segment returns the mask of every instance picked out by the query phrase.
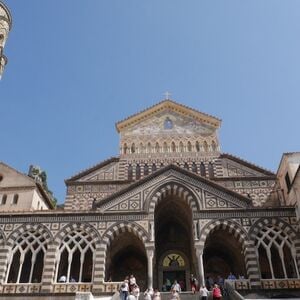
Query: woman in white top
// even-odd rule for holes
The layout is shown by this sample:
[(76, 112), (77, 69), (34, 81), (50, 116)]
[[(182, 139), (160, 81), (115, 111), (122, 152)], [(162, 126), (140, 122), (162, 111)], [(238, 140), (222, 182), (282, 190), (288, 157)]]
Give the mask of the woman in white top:
[(201, 300), (206, 300), (208, 296), (209, 291), (207, 289), (205, 285), (201, 287), (200, 290), (200, 294)]

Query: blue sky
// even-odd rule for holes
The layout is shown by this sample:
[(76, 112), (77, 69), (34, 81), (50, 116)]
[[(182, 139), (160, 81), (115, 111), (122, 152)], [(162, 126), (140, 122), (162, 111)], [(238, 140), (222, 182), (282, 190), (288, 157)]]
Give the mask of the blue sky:
[(0, 141), (0, 159), (22, 172), (27, 172), (30, 163), (39, 165), (48, 173), (48, 184), (61, 203), (65, 197), (65, 179), (107, 158), (118, 154), (118, 136), (114, 123), (162, 100), (164, 91), (171, 91), (173, 100), (222, 119), (220, 138), (223, 152), (230, 153), (276, 172), (282, 152), (300, 151), (299, 127), (300, 93), (300, 1), (262, 0), (243, 1), (157, 0), (148, 1), (100, 0), (5, 0), (13, 15), (13, 26), (5, 48), (5, 53), (9, 61), (0, 85), (1, 122)]

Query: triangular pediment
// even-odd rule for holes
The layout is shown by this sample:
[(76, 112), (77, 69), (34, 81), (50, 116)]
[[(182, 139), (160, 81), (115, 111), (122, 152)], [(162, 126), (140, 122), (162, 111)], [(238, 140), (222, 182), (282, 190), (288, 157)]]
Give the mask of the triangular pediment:
[(0, 162), (0, 174), (1, 178), (0, 183), (0, 188), (21, 187), (34, 187), (37, 185), (36, 184), (33, 179), (26, 175), (21, 173), (18, 171), (2, 162)]
[(66, 180), (66, 183), (71, 182), (85, 182), (106, 181), (111, 181), (118, 180), (118, 176), (119, 160), (118, 158), (111, 158), (109, 159), (104, 161), (96, 165), (81, 172)]
[(209, 136), (213, 134), (220, 126), (221, 122), (218, 118), (209, 115), (195, 110), (170, 100), (165, 100), (149, 108), (126, 119), (117, 123), (116, 126), (117, 130), (122, 133), (123, 136), (136, 136), (143, 135), (164, 134), (168, 135), (177, 134)]
[(96, 209), (104, 212), (148, 212), (150, 203), (158, 195), (163, 194), (166, 189), (175, 189), (193, 201), (194, 209), (198, 211), (207, 210), (245, 209), (251, 205), (251, 201), (247, 198), (241, 195), (231, 191), (216, 183), (174, 165), (170, 165), (141, 180), (106, 198), (96, 202)]

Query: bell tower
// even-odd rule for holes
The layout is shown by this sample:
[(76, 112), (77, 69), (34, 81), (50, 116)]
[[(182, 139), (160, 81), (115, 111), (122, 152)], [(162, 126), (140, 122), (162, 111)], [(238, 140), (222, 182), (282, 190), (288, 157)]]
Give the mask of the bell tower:
[(11, 15), (6, 5), (1, 1), (0, 2), (0, 80), (4, 69), (4, 68), (7, 63), (7, 59), (5, 55), (4, 54), (4, 48), (10, 29), (11, 29), (12, 21)]

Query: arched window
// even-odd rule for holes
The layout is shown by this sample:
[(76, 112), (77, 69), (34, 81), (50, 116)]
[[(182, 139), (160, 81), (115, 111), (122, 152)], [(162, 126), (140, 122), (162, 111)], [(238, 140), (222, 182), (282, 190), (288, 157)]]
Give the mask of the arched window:
[(147, 164), (147, 162), (144, 166), (144, 174), (145, 176), (149, 174), (149, 168)]
[(255, 244), (258, 252), (261, 272), (261, 276), (265, 279), (273, 278), (299, 278), (299, 273), (297, 267), (296, 252), (291, 250), (295, 247), (289, 236), (284, 232), (280, 229), (273, 226), (267, 226), (263, 228), (257, 233), (256, 238)]
[(133, 171), (132, 166), (130, 163), (128, 166), (128, 180), (132, 180), (133, 178)]
[(193, 162), (192, 165), (192, 172), (197, 173), (197, 166), (195, 162)]
[(155, 152), (158, 153), (159, 153), (160, 147), (158, 142), (156, 142), (155, 148)]
[(172, 142), (171, 145), (171, 150), (172, 152), (176, 152), (176, 146), (174, 142)]
[(166, 153), (168, 152), (168, 147), (166, 142), (164, 142), (163, 145), (163, 152)]
[(35, 229), (31, 229), (21, 234), (16, 240), (11, 250), (9, 259), (8, 264), (7, 283), (26, 283), (41, 282), (44, 265), (44, 259), (47, 248), (47, 244), (48, 238), (46, 233)]
[(14, 194), (13, 199), (12, 205), (13, 203), (13, 205), (17, 205), (18, 203), (19, 195), (18, 194)]
[(123, 147), (123, 153), (126, 154), (127, 154), (128, 148), (127, 144), (125, 143)]
[(92, 282), (93, 265), (95, 249), (95, 243), (92, 238), (88, 233), (83, 230), (78, 229), (77, 231), (74, 231), (65, 236), (59, 248), (58, 253), (58, 267), (56, 273), (56, 280), (59, 281), (62, 276), (65, 276), (67, 282)]
[(208, 168), (208, 172), (209, 178), (213, 178), (214, 176), (214, 171), (213, 164), (210, 162), (209, 161)]
[(152, 165), (152, 173), (156, 171), (157, 170), (156, 165), (154, 162)]
[(179, 145), (179, 152), (184, 152), (184, 146), (182, 142), (180, 142)]
[(7, 200), (7, 194), (3, 194), (1, 202), (1, 205), (5, 205)]
[(141, 178), (141, 171), (140, 166), (138, 163), (136, 166), (136, 178), (137, 180)]
[(198, 141), (196, 141), (195, 147), (197, 152), (201, 151), (200, 150), (200, 145)]
[(188, 151), (191, 152), (192, 150), (192, 145), (190, 141), (188, 141), (187, 146)]
[(215, 142), (216, 141), (212, 141), (211, 147), (212, 149), (212, 151), (217, 151), (217, 146)]
[(150, 141), (147, 145), (147, 153), (151, 153), (151, 144)]
[(131, 148), (131, 153), (135, 153), (135, 145), (136, 144), (132, 143)]
[(205, 166), (203, 162), (201, 162), (200, 167), (200, 175), (204, 177), (206, 176), (206, 170)]
[(163, 168), (164, 167), (164, 163), (162, 162), (161, 161), (160, 168)]
[(204, 141), (203, 146), (204, 151), (207, 152), (208, 152), (208, 145), (206, 141)]
[(187, 162), (185, 162), (184, 165), (184, 169), (189, 170), (189, 166)]
[(144, 148), (143, 143), (140, 143), (139, 149), (139, 153), (143, 153)]

